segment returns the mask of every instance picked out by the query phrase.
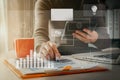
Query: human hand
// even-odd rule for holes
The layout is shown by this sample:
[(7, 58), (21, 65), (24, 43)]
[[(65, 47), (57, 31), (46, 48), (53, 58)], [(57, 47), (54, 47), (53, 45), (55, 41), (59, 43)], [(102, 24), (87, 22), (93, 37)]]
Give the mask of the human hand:
[[(77, 30), (72, 34), (73, 36), (74, 37), (85, 43), (93, 43), (96, 42), (97, 39), (98, 39), (98, 33), (96, 31), (92, 31), (88, 29), (83, 29), (84, 32)], [(84, 33), (84, 32), (86, 32)]]
[(55, 43), (49, 41), (44, 43), (43, 43), (40, 48), (40, 55), (41, 57), (46, 59), (49, 60), (56, 60), (56, 58), (59, 59), (61, 55), (58, 50)]

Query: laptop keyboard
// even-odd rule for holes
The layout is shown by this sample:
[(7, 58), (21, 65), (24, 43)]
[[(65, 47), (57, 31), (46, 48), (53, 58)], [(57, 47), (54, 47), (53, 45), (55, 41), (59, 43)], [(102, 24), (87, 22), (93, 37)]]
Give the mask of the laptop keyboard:
[(117, 59), (119, 57), (120, 53), (114, 53), (112, 54), (100, 55), (95, 55), (94, 57), (104, 58), (113, 59)]

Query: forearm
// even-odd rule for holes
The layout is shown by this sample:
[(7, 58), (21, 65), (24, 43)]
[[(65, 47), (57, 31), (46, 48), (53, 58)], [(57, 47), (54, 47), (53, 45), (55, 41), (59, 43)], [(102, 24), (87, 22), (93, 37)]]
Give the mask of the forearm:
[(38, 0), (35, 6), (35, 22), (34, 33), (35, 45), (35, 49), (38, 53), (40, 47), (42, 43), (49, 41), (48, 32), (48, 22), (50, 18), (50, 13), (49, 15), (50, 11), (49, 10), (45, 10), (45, 8), (43, 11), (43, 7), (45, 6), (41, 6), (41, 4), (40, 0)]
[(34, 37), (35, 41), (34, 45), (35, 43), (35, 49), (38, 53), (40, 47), (42, 43), (49, 41), (49, 39), (46, 35), (46, 37), (43, 35), (37, 35), (37, 33)]

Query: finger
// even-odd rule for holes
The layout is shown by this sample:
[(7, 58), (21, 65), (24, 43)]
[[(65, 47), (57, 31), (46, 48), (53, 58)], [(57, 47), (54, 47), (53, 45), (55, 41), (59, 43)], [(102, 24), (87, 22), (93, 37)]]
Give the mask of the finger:
[(83, 33), (85, 32), (76, 31), (76, 33), (85, 38), (88, 40), (92, 39), (90, 38), (92, 37), (88, 34)]
[(53, 43), (49, 42), (48, 41), (49, 46), (50, 46), (54, 57), (52, 58), (55, 59), (55, 53), (53, 45)]
[(79, 35), (80, 34), (73, 33), (73, 36), (81, 41), (85, 43), (89, 43), (89, 40)]
[(42, 52), (42, 55), (40, 55), (44, 58), (42, 59), (50, 60), (51, 59), (49, 54), (48, 53), (46, 54)]
[(52, 48), (53, 52), (55, 57), (59, 57), (59, 59), (61, 55), (60, 54), (55, 44), (50, 42), (51, 43), (49, 43)]
[(92, 35), (92, 31), (88, 29), (83, 29), (83, 31), (90, 35)]
[(55, 58), (56, 57), (60, 58), (61, 56), (58, 50), (56, 45), (54, 44), (53, 46), (55, 54)]
[(75, 31), (75, 33), (85, 38), (87, 38), (87, 34), (84, 33), (80, 31)]
[(88, 33), (87, 39), (88, 38), (90, 42), (95, 42), (97, 40), (98, 36), (98, 34), (95, 30), (93, 31), (86, 29), (83, 30), (87, 33)]
[(42, 53), (43, 52), (39, 52), (40, 57), (44, 58), (42, 57), (44, 57)]
[(45, 49), (47, 50), (47, 54), (49, 54), (51, 60), (52, 59), (53, 59), (54, 56), (52, 51), (50, 47), (47, 45), (49, 44), (45, 45)]
[(51, 59), (54, 59), (54, 54), (52, 48), (49, 44), (50, 43), (46, 43), (48, 44), (49, 52), (48, 50), (50, 57), (51, 55)]
[(45, 48), (43, 48), (41, 52), (41, 55), (42, 53), (45, 58), (46, 58), (47, 55), (48, 57), (48, 50), (47, 52)]
[(45, 59), (46, 58), (43, 53), (40, 53), (40, 57), (43, 59)]
[(51, 60), (50, 55), (48, 54), (45, 56), (47, 60)]

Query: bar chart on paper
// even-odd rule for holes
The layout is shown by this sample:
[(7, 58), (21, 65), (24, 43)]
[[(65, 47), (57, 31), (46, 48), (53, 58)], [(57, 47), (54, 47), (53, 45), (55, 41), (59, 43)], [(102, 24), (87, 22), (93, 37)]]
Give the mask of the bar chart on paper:
[(43, 69), (54, 69), (63, 68), (64, 66), (71, 65), (75, 64), (75, 62), (70, 59), (68, 59), (65, 57), (61, 57), (61, 59), (59, 61), (55, 60), (47, 60), (42, 58), (37, 54), (35, 53), (37, 52), (30, 51), (30, 55), (27, 55), (26, 58), (20, 58), (15, 60), (15, 65), (17, 69), (40, 69), (38, 68)]
[(59, 61), (47, 60), (40, 57), (39, 54), (34, 53), (36, 52), (30, 51), (30, 55), (28, 55), (24, 58), (15, 59), (11, 59), (7, 60), (8, 62), (9, 63), (15, 67), (15, 69), (19, 70), (21, 73), (25, 75), (26, 74), (31, 74), (42, 73), (46, 73), (47, 70), (47, 72), (52, 71), (52, 72), (55, 71), (62, 71), (68, 66), (70, 66), (72, 70), (81, 69), (87, 69), (92, 68), (98, 65), (97, 63), (86, 62), (75, 59), (69, 56), (61, 56), (61, 59)]
[(36, 52), (30, 51), (30, 55), (27, 55), (26, 58), (22, 58), (16, 59), (15, 64), (16, 64), (16, 68), (19, 69), (20, 69), (23, 68), (21, 69), (26, 68), (55, 68), (54, 65), (53, 61), (48, 60), (44, 59), (39, 56), (37, 56)]
[(15, 66), (15, 68), (22, 72), (22, 74), (28, 74), (41, 73), (45, 73), (46, 70), (62, 70), (64, 66), (71, 65), (75, 64), (73, 61), (65, 58), (61, 58), (61, 60), (60, 61), (48, 60), (44, 59), (39, 56), (40, 55), (35, 53), (37, 52), (33, 52), (31, 49), (30, 54), (31, 55), (27, 55), (25, 58), (11, 59), (9, 60), (9, 64), (10, 63)]

